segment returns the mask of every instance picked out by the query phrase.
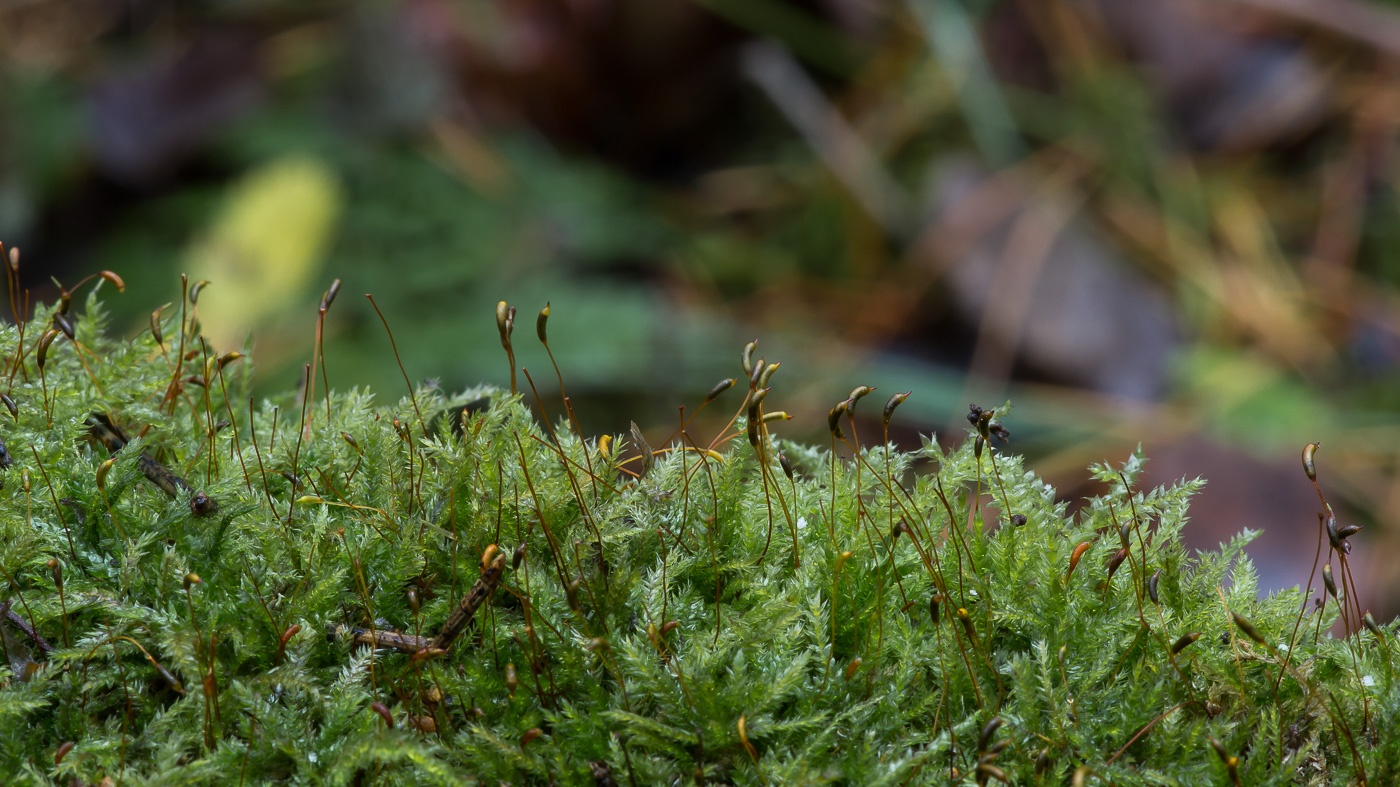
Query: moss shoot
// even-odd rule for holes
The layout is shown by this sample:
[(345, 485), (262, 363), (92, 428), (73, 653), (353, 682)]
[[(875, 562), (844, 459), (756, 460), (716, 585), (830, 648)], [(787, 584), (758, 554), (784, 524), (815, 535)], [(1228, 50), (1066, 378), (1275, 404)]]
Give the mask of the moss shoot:
[[(734, 383), (717, 386), (703, 406), (735, 413), (722, 434), (585, 435), (568, 412), (537, 420), (518, 394), (485, 388), (452, 395), (425, 385), (406, 398), (328, 390), (310, 365), (304, 393), (256, 403), (249, 398), (250, 360), (203, 343), (190, 299), (153, 317), (151, 330), (127, 340), (106, 335), (97, 299), (42, 307), (28, 325), (0, 327), (5, 353), (0, 548), (3, 660), (0, 666), (0, 780), (7, 784), (710, 784), (1323, 785), (1396, 783), (1400, 753), (1394, 633), (1357, 608), (1345, 560), (1351, 532), (1320, 499), (1319, 542), (1327, 592), (1319, 608), (1298, 588), (1260, 600), (1243, 533), (1216, 552), (1189, 554), (1181, 541), (1197, 480), (1150, 490), (1136, 485), (1143, 456), (1088, 471), (1108, 490), (1074, 514), (1006, 448), (1005, 408), (972, 410), (961, 447), (897, 451), (875, 427), (896, 417), (900, 394), (885, 404), (861, 387), (832, 411), (828, 445), (802, 446), (777, 438), (783, 374), (746, 349)], [(503, 307), (497, 329), (511, 358), (515, 310)]]

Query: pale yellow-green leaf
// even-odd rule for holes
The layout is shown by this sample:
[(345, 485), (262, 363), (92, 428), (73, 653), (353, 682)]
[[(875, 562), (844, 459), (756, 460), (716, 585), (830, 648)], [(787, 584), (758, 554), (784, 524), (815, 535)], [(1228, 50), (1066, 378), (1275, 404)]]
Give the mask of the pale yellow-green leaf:
[(223, 207), (205, 235), (195, 241), (187, 253), (187, 268), (192, 281), (207, 279), (212, 283), (199, 296), (199, 314), (205, 333), (220, 350), (240, 345), (251, 330), (307, 298), (306, 291), (318, 272), (343, 204), (342, 188), (331, 168), (316, 158), (298, 155), (278, 158), (253, 169), (232, 186)]

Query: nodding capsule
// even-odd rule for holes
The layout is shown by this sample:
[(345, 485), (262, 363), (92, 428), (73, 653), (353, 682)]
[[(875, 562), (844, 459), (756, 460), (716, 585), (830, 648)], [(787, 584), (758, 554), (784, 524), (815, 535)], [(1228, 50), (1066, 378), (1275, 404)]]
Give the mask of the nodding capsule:
[(794, 480), (794, 471), (790, 462), (784, 453), (780, 452), (779, 455), (779, 463), (786, 476), (790, 482)]
[(203, 584), (203, 579), (197, 574), (192, 572), (186, 574), (183, 579), (183, 585), (184, 589), (188, 594), (193, 584)]
[(580, 579), (575, 578), (565, 585), (566, 600), (570, 609), (577, 613), (579, 610), (578, 590), (581, 584)]
[(342, 439), (354, 449), (359, 455), (363, 455), (363, 452), (354, 437), (347, 432), (342, 431), (341, 434)]
[(548, 301), (545, 306), (541, 309), (537, 317), (537, 336), (541, 343), (547, 345), (547, 322), (550, 315), (550, 304)]
[(961, 607), (956, 610), (956, 616), (962, 625), (968, 638), (975, 643), (977, 640), (976, 632), (969, 611)]
[(1265, 644), (1265, 640), (1263, 636), (1253, 625), (1250, 621), (1239, 614), (1240, 613), (1231, 612), (1233, 619), (1237, 627), (1251, 639), (1260, 645)]
[(1326, 518), (1326, 530), (1330, 545), (1334, 551), (1344, 554), (1350, 554), (1351, 546), (1346, 539), (1363, 529), (1360, 525), (1351, 525), (1338, 527), (1335, 516), (1329, 511)]
[(781, 362), (774, 362), (776, 363), (767, 364), (762, 372), (759, 376), (757, 382), (757, 386), (762, 387), (767, 386), (772, 374), (780, 367)]
[(929, 606), (929, 611), (931, 620), (934, 626), (938, 626), (940, 622), (940, 603), (944, 600), (942, 595), (935, 593), (930, 597)]
[(1108, 577), (1111, 581), (1112, 576), (1125, 560), (1127, 553), (1127, 549), (1120, 549), (1113, 554), (1107, 563)]
[(1179, 638), (1171, 647), (1170, 651), (1172, 655), (1176, 655), (1199, 639), (1203, 635), (1199, 632), (1191, 632)]
[(1362, 621), (1364, 626), (1378, 638), (1384, 641), (1385, 637), (1373, 616), (1368, 610), (1364, 613)]
[(1211, 736), (1207, 737), (1208, 742), (1222, 761), (1227, 763), (1231, 758), (1231, 756), (1220, 741)]
[(485, 548), (481, 557), (480, 568), (484, 573), (492, 565), (499, 551), (497, 544), (490, 544)]
[(746, 376), (752, 376), (754, 365), (752, 359), (752, 355), (755, 350), (759, 339), (755, 339), (744, 346), (741, 356), (742, 367)]
[(100, 492), (105, 493), (106, 480), (111, 468), (116, 464), (116, 458), (114, 457), (106, 460), (99, 466), (96, 472), (96, 482)]
[(46, 562), (46, 566), (50, 569), (57, 592), (62, 593), (63, 587), (62, 566), (54, 559), (50, 559)]
[(660, 631), (663, 636), (674, 630), (680, 626), (680, 621), (672, 620), (666, 622), (661, 626)]
[(332, 282), (328, 289), (323, 295), (319, 308), (322, 311), (328, 310), (335, 299), (342, 285), (342, 280), (336, 277)]
[(897, 541), (900, 535), (906, 533), (910, 534), (912, 539), (912, 533), (909, 527), (904, 520), (901, 519), (894, 524), (891, 531), (891, 535), (892, 541)]
[(302, 627), (298, 624), (294, 624), (288, 627), (280, 636), (279, 641), (279, 647), (284, 650), (290, 639), (300, 632)]
[(736, 724), (736, 728), (740, 741), (752, 758), (757, 759), (757, 754), (747, 735), (746, 718), (742, 713)]
[(845, 670), (845, 678), (848, 682), (853, 678), (863, 663), (861, 657), (855, 657)]
[(912, 391), (902, 393), (897, 393), (891, 396), (883, 408), (883, 424), (887, 428), (892, 418), (895, 409), (906, 399), (912, 394)]
[(36, 355), (36, 361), (39, 368), (43, 369), (46, 363), (47, 352), (54, 339), (61, 333), (58, 329), (49, 328), (42, 334), (37, 346)]
[(98, 273), (99, 277), (112, 284), (120, 292), (124, 292), (125, 286), (124, 282), (120, 276), (114, 272), (107, 270), (103, 270)]
[(518, 686), (518, 679), (516, 667), (513, 663), (507, 663), (505, 667), (505, 684), (512, 699)]
[(725, 378), (714, 386), (705, 397), (704, 403), (708, 403), (732, 387), (737, 382), (736, 378)]
[(760, 380), (766, 367), (765, 363), (765, 359), (761, 358), (755, 362), (751, 371), (749, 380), (751, 388), (758, 388), (760, 385)]
[(1337, 536), (1340, 541), (1345, 542), (1350, 536), (1354, 535), (1362, 530), (1363, 526), (1353, 524), (1337, 527), (1336, 532)]
[(509, 315), (509, 307), (507, 302), (503, 300), (497, 303), (495, 311), (496, 322), (503, 346), (509, 344), (509, 335), (507, 322)]
[(55, 752), (54, 759), (55, 766), (59, 765), (70, 751), (75, 747), (75, 742), (71, 741), (64, 741)]
[(847, 410), (853, 409), (856, 403), (870, 393), (877, 389), (873, 387), (862, 385), (853, 388), (848, 397), (850, 401), (850, 405)]
[(526, 546), (524, 542), (522, 542), (514, 549), (512, 557), (512, 571), (518, 570), (526, 555)]
[(7, 394), (0, 394), (0, 402), (2, 402), (11, 415), (14, 420), (18, 421), (18, 409), (14, 400)]
[(1335, 600), (1337, 597), (1337, 589), (1334, 580), (1332, 569), (1330, 563), (1326, 563), (1323, 567), (1322, 572), (1323, 579), (1326, 590)]
[(1070, 558), (1069, 567), (1067, 573), (1067, 577), (1073, 573), (1085, 551), (1089, 549), (1092, 544), (1092, 541), (1085, 541), (1076, 546), (1072, 552)]
[(1124, 522), (1119, 528), (1118, 534), (1119, 534), (1121, 544), (1124, 549), (1128, 549), (1130, 545), (1130, 522)]
[(1316, 474), (1314, 460), (1315, 451), (1320, 447), (1320, 443), (1308, 443), (1302, 451), (1302, 462), (1305, 473), (1310, 481), (1316, 482)]
[(1149, 597), (1154, 604), (1160, 605), (1159, 594), (1159, 578), (1163, 570), (1159, 569), (1148, 579), (1148, 591)]
[(1014, 526), (1018, 527), (1023, 526), (1027, 523), (1027, 518), (1025, 515), (1017, 514), (1010, 517), (1010, 523)]
[(997, 716), (990, 719), (980, 732), (977, 744), (977, 752), (983, 752), (987, 750), (993, 737), (1004, 721), (1001, 717)]
[(843, 551), (836, 560), (834, 574), (839, 576), (842, 569), (848, 560), (853, 556), (853, 552), (849, 551)]
[(523, 750), (531, 742), (541, 736), (543, 733), (541, 729), (536, 727), (528, 730), (521, 736), (520, 745)]
[(150, 326), (152, 335), (157, 345), (163, 345), (163, 340), (159, 317), (160, 313), (164, 307), (152, 311), (150, 318)]
[(828, 419), (828, 423), (829, 429), (834, 436), (839, 439), (844, 438), (839, 422), (841, 415), (845, 413), (849, 405), (849, 400), (844, 400), (831, 409)]
[(978, 764), (975, 770), (979, 776), (979, 783), (985, 783), (988, 778), (995, 779), (1005, 784), (1010, 784), (1009, 777), (1003, 770), (988, 762), (984, 762)]
[(52, 319), (54, 326), (60, 331), (71, 341), (75, 341), (75, 336), (73, 328), (69, 320), (60, 312), (54, 312)]
[(1045, 747), (1038, 752), (1035, 758), (1035, 766), (1036, 774), (1040, 775), (1049, 769), (1052, 763), (1050, 756), (1050, 747)]
[(379, 702), (372, 702), (369, 708), (379, 715), (388, 727), (393, 728), (393, 720), (392, 715), (388, 708), (383, 704)]
[(974, 454), (976, 459), (980, 460), (982, 455), (985, 442), (986, 442), (983, 437), (979, 435), (976, 439), (974, 445)]
[(196, 305), (200, 294), (202, 290), (212, 282), (205, 280), (199, 280), (193, 285), (191, 287), (189, 291), (189, 301), (192, 305)]

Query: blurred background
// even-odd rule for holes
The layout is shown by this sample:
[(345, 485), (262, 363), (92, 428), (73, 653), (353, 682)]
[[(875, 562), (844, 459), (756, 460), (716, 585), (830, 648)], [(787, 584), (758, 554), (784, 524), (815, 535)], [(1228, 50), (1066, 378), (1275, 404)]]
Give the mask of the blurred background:
[[(213, 282), (200, 297), (200, 317), (221, 351), (252, 343), (260, 395), (293, 389), (312, 353), (317, 302), (333, 277), (346, 283), (326, 322), (327, 369), (333, 387), (367, 385), (396, 398), (405, 387), (367, 293), (384, 309), (409, 376), (451, 389), (510, 379), (493, 320), (498, 299), (518, 305), (517, 357), (539, 383), (547, 412), (561, 412), (552, 372), (532, 330), (537, 309), (552, 301), (551, 344), (585, 431), (621, 433), (633, 419), (660, 441), (720, 378), (739, 374), (739, 348), (759, 336), (759, 355), (782, 362), (769, 403), (797, 416), (775, 433), (825, 443), (825, 413), (859, 383), (879, 388), (863, 407), (867, 439), (888, 393), (915, 391), (896, 416), (900, 444), (917, 447), (920, 433), (961, 440), (968, 404), (1013, 401), (1012, 445), (1071, 502), (1099, 491), (1084, 481), (1089, 462), (1122, 462), (1139, 443), (1150, 456), (1146, 484), (1207, 477), (1189, 532), (1197, 546), (1212, 547), (1246, 527), (1266, 530), (1251, 549), (1266, 589), (1305, 581), (1316, 536), (1317, 499), (1298, 464), (1303, 444), (1320, 440), (1319, 479), (1344, 518), (1365, 525), (1352, 558), (1365, 605), (1388, 617), (1400, 609), (1400, 173), (1400, 3), (1359, 0), (586, 0), (0, 0), (0, 240), (22, 249), (21, 277), (40, 301), (94, 269), (117, 270), (129, 289), (105, 301), (120, 332), (145, 331), (151, 308), (179, 298), (179, 272)], [(731, 393), (712, 412), (739, 406)]]

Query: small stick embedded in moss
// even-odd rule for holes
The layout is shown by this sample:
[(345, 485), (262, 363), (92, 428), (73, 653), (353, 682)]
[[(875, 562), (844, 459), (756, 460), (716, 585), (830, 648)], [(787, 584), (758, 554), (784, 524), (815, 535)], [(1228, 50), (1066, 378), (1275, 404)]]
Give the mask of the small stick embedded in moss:
[(477, 609), (490, 597), (503, 575), (506, 559), (505, 552), (496, 551), (495, 555), (459, 605), (444, 623), (437, 636), (431, 642), (429, 646), (446, 650), (468, 625)]

